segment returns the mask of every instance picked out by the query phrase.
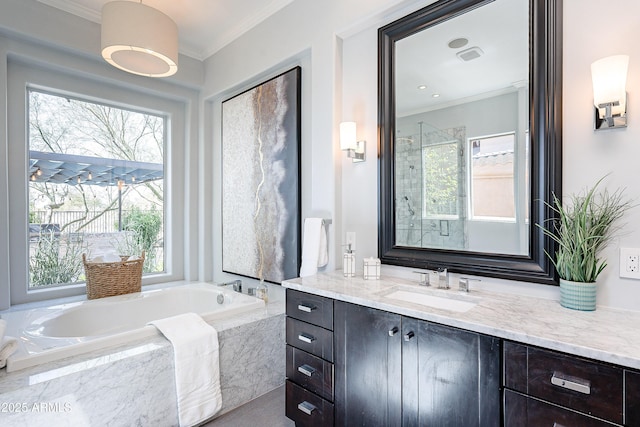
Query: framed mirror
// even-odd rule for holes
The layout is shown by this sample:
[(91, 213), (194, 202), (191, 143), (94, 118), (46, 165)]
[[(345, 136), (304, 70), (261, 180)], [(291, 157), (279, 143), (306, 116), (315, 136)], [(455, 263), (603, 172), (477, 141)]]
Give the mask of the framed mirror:
[(453, 272), (551, 284), (557, 284), (556, 272), (544, 252), (555, 253), (555, 245), (536, 224), (543, 224), (554, 216), (548, 205), (554, 194), (561, 195), (562, 0), (440, 0), (379, 29), (379, 135), (380, 150), (379, 187), (379, 253), (382, 263), (419, 268), (446, 268)]

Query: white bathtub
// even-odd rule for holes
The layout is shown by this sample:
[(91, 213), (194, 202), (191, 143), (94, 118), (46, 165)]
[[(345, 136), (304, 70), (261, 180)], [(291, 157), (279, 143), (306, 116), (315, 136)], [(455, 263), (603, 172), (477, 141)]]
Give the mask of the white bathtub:
[(199, 313), (207, 322), (229, 317), (235, 314), (264, 308), (264, 301), (259, 299), (210, 284), (202, 283), (195, 283), (173, 287), (87, 301), (76, 302), (29, 310), (4, 313), (2, 317), (8, 322), (7, 334), (18, 336), (21, 348), (7, 360), (7, 371), (9, 372), (114, 345), (120, 344), (150, 336), (158, 333), (155, 327), (146, 325), (150, 321), (189, 312)]

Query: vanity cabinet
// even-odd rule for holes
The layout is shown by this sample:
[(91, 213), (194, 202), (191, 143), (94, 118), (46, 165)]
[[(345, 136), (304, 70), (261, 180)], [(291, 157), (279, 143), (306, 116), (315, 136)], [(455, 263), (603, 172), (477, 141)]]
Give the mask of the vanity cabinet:
[(332, 426), (334, 418), (334, 370), (333, 303), (332, 299), (287, 289), (286, 296), (286, 359), (285, 414), (299, 426)]
[(286, 350), (286, 415), (300, 426), (427, 426), (586, 427), (617, 426), (640, 427), (640, 371), (481, 334), (364, 306), (287, 289)]
[(500, 340), (475, 333), (348, 303), (336, 301), (334, 306), (335, 314), (336, 425), (432, 426), (495, 426), (500, 424)]
[[(503, 345), (504, 353), (504, 406), (506, 426), (536, 426), (540, 425), (585, 426), (603, 426), (620, 425), (639, 426), (638, 421), (631, 421), (633, 414), (633, 391), (629, 387), (634, 381), (628, 381), (626, 393), (624, 377), (635, 375), (632, 371), (626, 371), (621, 367), (589, 360), (549, 350), (545, 350), (513, 342), (505, 341)], [(625, 421), (624, 405), (625, 393), (627, 400), (627, 420)]]

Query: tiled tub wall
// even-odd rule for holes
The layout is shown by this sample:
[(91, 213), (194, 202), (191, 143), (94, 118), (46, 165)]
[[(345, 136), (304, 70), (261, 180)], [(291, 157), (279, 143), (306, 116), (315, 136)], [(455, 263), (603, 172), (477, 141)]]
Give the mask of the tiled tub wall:
[[(169, 342), (160, 336), (118, 347), (102, 350), (44, 365), (9, 373), (0, 370), (0, 409), (0, 418), (2, 426), (55, 426), (62, 425), (111, 426), (134, 425), (177, 426), (178, 422), (173, 363), (173, 350)], [(219, 416), (283, 384), (285, 374), (284, 315), (280, 314), (219, 332), (221, 381), (223, 404)]]

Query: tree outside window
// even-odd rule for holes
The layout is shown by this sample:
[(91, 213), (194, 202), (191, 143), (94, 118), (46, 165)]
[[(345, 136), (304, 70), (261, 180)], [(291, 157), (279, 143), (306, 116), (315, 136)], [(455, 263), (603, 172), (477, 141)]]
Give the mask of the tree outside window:
[(458, 217), (458, 192), (459, 184), (458, 141), (453, 141), (423, 146), (423, 179), (424, 197), (423, 208), (424, 216), (441, 218), (452, 217)]

